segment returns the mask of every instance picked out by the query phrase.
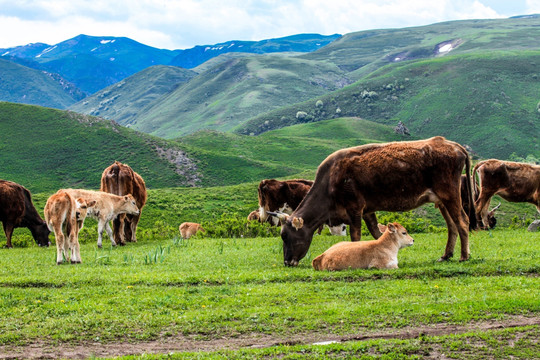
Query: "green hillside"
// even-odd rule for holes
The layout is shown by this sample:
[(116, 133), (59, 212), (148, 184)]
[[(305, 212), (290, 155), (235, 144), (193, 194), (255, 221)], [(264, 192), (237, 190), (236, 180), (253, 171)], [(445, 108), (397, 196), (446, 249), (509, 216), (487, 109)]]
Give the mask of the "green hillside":
[(280, 56), (256, 56), (230, 60), (208, 70), (166, 96), (162, 97), (152, 105), (139, 112), (132, 125), (134, 129), (166, 138), (173, 138), (203, 129), (212, 129), (222, 131), (227, 131), (254, 116), (291, 103), (309, 99), (335, 89), (339, 89), (348, 82), (343, 72), (331, 64)]
[(527, 17), (499, 19), (449, 21), (425, 26), (393, 29), (378, 29), (349, 33), (317, 51), (300, 56), (306, 59), (331, 62), (348, 72), (352, 79), (357, 80), (386, 64), (414, 60), (432, 58), (447, 55), (480, 51), (507, 50), (526, 50), (537, 49), (536, 40), (540, 35), (540, 16), (534, 15)]
[[(186, 171), (187, 167), (179, 167), (174, 163), (178, 158), (167, 160), (172, 156), (160, 155), (168, 151), (173, 154), (181, 150), (176, 146), (159, 139), (124, 128), (113, 122), (69, 112), (34, 106), (0, 102), (0, 128), (1, 138), (0, 145), (2, 156), (0, 163), (0, 178), (18, 182), (33, 191), (44, 191), (55, 190), (62, 187), (80, 187), (94, 189), (99, 188), (101, 174), (104, 169), (116, 160), (129, 164), (136, 171), (141, 174), (150, 188), (188, 185), (197, 173), (196, 163), (190, 164), (191, 171)], [(186, 175), (179, 175), (176, 170), (182, 170)]]
[[(540, 157), (539, 73), (540, 51), (505, 51), (487, 52), (448, 56), (434, 59), (404, 62), (385, 66), (353, 84), (342, 89), (315, 99), (279, 109), (255, 118), (236, 130), (241, 134), (259, 134), (265, 131), (304, 122), (313, 122), (338, 116), (356, 116), (380, 123), (394, 126), (401, 120), (414, 136), (419, 138), (441, 135), (469, 146), (481, 157), (496, 157), (506, 159), (513, 153), (524, 157), (529, 154)], [(304, 112), (306, 116), (298, 117), (298, 111)]]
[(0, 165), (0, 178), (22, 183), (32, 191), (49, 191), (64, 187), (98, 188), (102, 170), (116, 160), (127, 163), (143, 176), (149, 188), (193, 186), (216, 186), (258, 182), (264, 178), (297, 176), (302, 173), (312, 177), (319, 163), (333, 151), (345, 147), (369, 142), (397, 140), (401, 138), (390, 127), (354, 118), (332, 120), (290, 127), (256, 137), (211, 131), (202, 131), (174, 141), (163, 140), (120, 126), (115, 122), (71, 112), (34, 106), (0, 102), (0, 131), (3, 135), (0, 145), (3, 155)]
[(120, 124), (128, 127), (134, 120), (141, 109), (157, 100), (159, 97), (172, 91), (182, 84), (188, 81), (197, 74), (193, 71), (173, 66), (157, 65), (147, 68), (127, 78), (100, 91), (71, 106), (70, 110), (85, 114), (92, 115), (114, 120)]
[(34, 69), (6, 60), (0, 58), (0, 99), (11, 102), (39, 105), (60, 108), (65, 108), (83, 98), (84, 94), (73, 85), (69, 83), (64, 79), (57, 75)]

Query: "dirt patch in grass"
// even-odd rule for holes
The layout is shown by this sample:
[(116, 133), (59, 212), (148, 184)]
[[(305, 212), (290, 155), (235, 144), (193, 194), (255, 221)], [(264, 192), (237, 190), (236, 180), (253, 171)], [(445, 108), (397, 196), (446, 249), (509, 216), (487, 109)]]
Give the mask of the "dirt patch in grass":
[(0, 359), (54, 359), (58, 358), (83, 359), (90, 357), (108, 357), (147, 354), (162, 354), (184, 352), (213, 351), (226, 349), (233, 350), (244, 348), (262, 348), (280, 345), (301, 345), (335, 343), (340, 343), (350, 341), (363, 341), (377, 339), (412, 339), (424, 336), (439, 336), (535, 325), (540, 325), (540, 317), (511, 316), (504, 320), (474, 322), (466, 325), (440, 324), (427, 325), (379, 331), (369, 331), (362, 329), (363, 334), (336, 335), (328, 333), (316, 332), (285, 336), (276, 336), (264, 334), (250, 334), (229, 338), (220, 338), (208, 340), (200, 340), (187, 336), (174, 336), (152, 341), (134, 343), (130, 342), (110, 343), (86, 342), (75, 345), (69, 344), (52, 345), (45, 342), (38, 342), (23, 346), (0, 346)]

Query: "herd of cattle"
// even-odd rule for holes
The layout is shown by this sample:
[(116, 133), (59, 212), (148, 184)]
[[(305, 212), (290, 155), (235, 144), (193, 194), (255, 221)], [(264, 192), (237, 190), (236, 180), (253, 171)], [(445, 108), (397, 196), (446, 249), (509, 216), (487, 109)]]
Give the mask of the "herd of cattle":
[[(396, 223), (383, 226), (377, 223), (376, 211), (409, 211), (431, 201), (439, 209), (447, 224), (448, 236), (446, 248), (440, 261), (452, 258), (458, 235), (461, 241), (461, 261), (469, 259), (469, 230), (491, 228), (496, 224), (494, 213), (497, 207), (489, 211), (491, 196), (498, 195), (507, 201), (533, 203), (540, 212), (540, 166), (492, 159), (478, 162), (472, 170), (469, 154), (463, 146), (439, 136), (424, 140), (365, 145), (339, 150), (328, 156), (319, 166), (314, 181), (300, 179), (281, 181), (272, 179), (262, 180), (258, 187), (259, 209), (249, 214), (248, 219), (280, 225), (285, 266), (296, 266), (308, 251), (315, 231), (321, 232), (323, 226), (329, 226), (331, 234), (344, 235), (348, 224), (352, 242), (337, 243), (313, 261), (314, 269), (338, 270), (349, 267), (397, 267), (397, 251), (400, 247), (412, 245), (412, 239), (401, 225)], [(28, 227), (39, 246), (47, 246), (49, 233), (54, 230), (57, 248), (57, 264), (67, 260), (76, 263), (81, 262), (78, 240), (78, 234), (87, 215), (98, 220), (98, 247), (102, 246), (102, 232), (106, 231), (113, 245), (136, 240), (136, 228), (147, 197), (144, 180), (126, 164), (116, 162), (103, 171), (100, 191), (73, 189), (61, 189), (49, 198), (44, 209), (45, 222), (39, 215), (32, 203), (29, 191), (22, 186), (9, 181), (0, 180), (0, 215), (9, 248), (14, 227)], [(198, 223), (183, 223), (179, 229), (183, 238), (187, 238), (204, 229)], [(360, 243), (362, 219), (375, 240)], [(108, 224), (113, 220), (113, 230)]]

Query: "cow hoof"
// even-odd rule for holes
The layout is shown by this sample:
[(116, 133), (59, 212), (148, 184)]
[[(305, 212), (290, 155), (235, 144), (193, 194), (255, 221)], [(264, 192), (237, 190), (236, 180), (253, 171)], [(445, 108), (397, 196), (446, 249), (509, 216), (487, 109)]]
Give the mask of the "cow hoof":
[(119, 242), (118, 245), (123, 246), (127, 245), (126, 244), (126, 242)]
[(461, 257), (459, 261), (461, 262), (470, 260), (469, 259), (469, 257), (466, 258), (462, 257)]
[(443, 256), (436, 261), (438, 262), (442, 262), (449, 261), (451, 257), (447, 257)]
[(98, 248), (102, 248), (102, 245), (100, 244), (99, 243)]

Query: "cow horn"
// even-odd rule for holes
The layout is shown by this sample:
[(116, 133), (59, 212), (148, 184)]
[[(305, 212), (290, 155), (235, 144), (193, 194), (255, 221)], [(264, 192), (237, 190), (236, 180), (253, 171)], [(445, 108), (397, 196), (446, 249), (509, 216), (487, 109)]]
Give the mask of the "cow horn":
[(267, 211), (266, 213), (272, 216), (278, 217), (280, 220), (285, 221), (288, 219), (289, 215), (285, 213), (281, 212), (273, 212)]
[(493, 216), (495, 211), (501, 206), (501, 203), (500, 203), (496, 206), (490, 211), (489, 212), (490, 215)]

